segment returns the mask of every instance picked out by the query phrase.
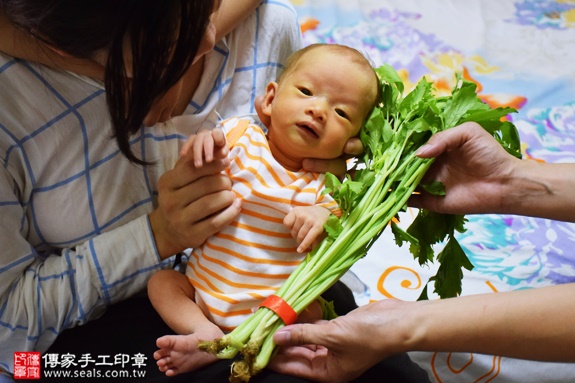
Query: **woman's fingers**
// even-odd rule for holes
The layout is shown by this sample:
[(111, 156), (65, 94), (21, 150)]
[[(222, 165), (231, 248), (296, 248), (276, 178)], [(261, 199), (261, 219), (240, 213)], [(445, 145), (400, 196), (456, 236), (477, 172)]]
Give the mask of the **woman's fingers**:
[[(200, 179), (208, 176), (217, 175), (227, 168), (230, 162), (230, 161), (227, 157), (215, 159), (215, 160), (200, 167), (194, 167), (194, 158), (187, 156), (179, 159), (172, 171), (165, 173), (160, 180), (169, 184), (169, 189), (179, 189)], [(225, 176), (228, 180), (225, 187), (227, 189), (231, 189), (231, 182), (227, 176)], [(162, 180), (165, 175), (166, 179)]]
[[(192, 223), (187, 232), (189, 243), (188, 247), (197, 247), (204, 243), (209, 237), (215, 234), (231, 223), (240, 211), (241, 209), (241, 200), (237, 198), (230, 199), (223, 197), (227, 201), (221, 205), (210, 203), (211, 204), (202, 205), (205, 202), (203, 198), (197, 202), (202, 208), (204, 213), (204, 217)], [(196, 207), (189, 206), (195, 213)], [(195, 219), (200, 217), (194, 214)], [(203, 208), (207, 205), (207, 208)]]

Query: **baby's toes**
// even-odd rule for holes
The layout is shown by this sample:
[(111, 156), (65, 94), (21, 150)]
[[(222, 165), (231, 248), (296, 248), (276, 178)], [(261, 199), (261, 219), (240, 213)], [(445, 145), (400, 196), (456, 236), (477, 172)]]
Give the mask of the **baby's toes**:
[(153, 358), (157, 361), (159, 361), (164, 358), (169, 357), (169, 352), (168, 350), (160, 349), (156, 351), (155, 351), (153, 355)]

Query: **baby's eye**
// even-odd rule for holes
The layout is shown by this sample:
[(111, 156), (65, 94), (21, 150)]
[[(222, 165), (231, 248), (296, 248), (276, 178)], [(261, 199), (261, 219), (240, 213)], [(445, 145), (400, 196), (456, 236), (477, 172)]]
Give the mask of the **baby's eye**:
[(347, 113), (341, 109), (336, 109), (335, 111), (339, 116), (349, 120), (349, 117)]
[(302, 87), (299, 88), (299, 89), (301, 93), (307, 96), (311, 96), (312, 94), (310, 90), (306, 88)]

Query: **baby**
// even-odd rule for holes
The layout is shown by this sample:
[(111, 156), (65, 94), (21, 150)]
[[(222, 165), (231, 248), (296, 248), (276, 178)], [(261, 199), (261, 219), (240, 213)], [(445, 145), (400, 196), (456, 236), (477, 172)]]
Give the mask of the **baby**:
[(355, 49), (346, 46), (317, 44), (306, 47), (292, 55), (278, 81), (269, 83), (259, 106), (267, 128), (267, 134), (257, 125), (241, 118), (232, 118), (222, 122), (220, 127), (210, 131), (201, 131), (188, 139), (182, 150), (182, 156), (192, 156), (196, 167), (211, 161), (217, 151), (229, 151), (231, 162), (227, 173), (232, 181), (232, 189), (242, 201), (242, 211), (231, 224), (192, 252), (184, 275), (173, 270), (164, 270), (155, 274), (149, 282), (148, 291), (152, 303), (165, 322), (178, 334), (161, 337), (157, 342), (159, 349), (154, 355), (160, 370), (170, 376), (196, 369), (214, 361), (216, 357), (198, 350), (197, 341), (215, 339), (232, 330), (249, 316), (268, 297), (274, 294), (302, 260), (308, 250), (323, 237), (325, 223), (331, 214), (338, 214), (337, 204), (329, 194), (323, 194), (325, 175), (302, 170), (302, 163), (305, 158), (333, 159), (342, 155), (344, 147), (349, 138), (356, 136), (375, 105), (378, 94), (378, 83), (376, 75), (368, 60)]

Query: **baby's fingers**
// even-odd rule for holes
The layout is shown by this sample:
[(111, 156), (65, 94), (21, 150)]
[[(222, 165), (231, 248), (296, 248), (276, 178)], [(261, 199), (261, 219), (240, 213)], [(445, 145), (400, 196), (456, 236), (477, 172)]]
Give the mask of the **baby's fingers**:
[[(310, 227), (306, 227), (305, 225), (300, 231), (297, 238), (299, 243), (297, 250), (298, 253), (302, 253), (307, 251), (311, 248), (315, 241), (318, 236), (323, 233), (323, 227), (318, 228), (314, 226)], [(301, 236), (303, 238), (300, 240)]]

